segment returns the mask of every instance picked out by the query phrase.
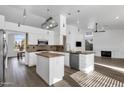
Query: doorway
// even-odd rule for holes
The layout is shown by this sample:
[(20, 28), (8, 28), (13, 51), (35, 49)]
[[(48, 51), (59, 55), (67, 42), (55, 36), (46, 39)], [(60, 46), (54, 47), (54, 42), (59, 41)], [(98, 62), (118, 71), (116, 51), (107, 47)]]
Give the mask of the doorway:
[(24, 63), (25, 59), (24, 61), (25, 57), (24, 59), (25, 55), (26, 45), (26, 33), (22, 32), (12, 31), (6, 31), (6, 38), (8, 46), (8, 52), (7, 56), (8, 58), (12, 58), (17, 57), (19, 53), (22, 54), (22, 60), (17, 60), (19, 61), (23, 61)]
[(85, 42), (85, 50), (88, 51), (93, 51), (93, 39), (86, 39)]

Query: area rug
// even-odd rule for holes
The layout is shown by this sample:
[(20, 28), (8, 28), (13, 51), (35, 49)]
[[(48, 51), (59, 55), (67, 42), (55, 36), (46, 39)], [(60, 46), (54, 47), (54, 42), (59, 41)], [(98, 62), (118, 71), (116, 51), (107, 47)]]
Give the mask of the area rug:
[(80, 86), (85, 87), (124, 87), (124, 83), (119, 81), (107, 76), (95, 71), (88, 74), (86, 74), (80, 71), (77, 72), (69, 76), (71, 77), (71, 78), (77, 82)]

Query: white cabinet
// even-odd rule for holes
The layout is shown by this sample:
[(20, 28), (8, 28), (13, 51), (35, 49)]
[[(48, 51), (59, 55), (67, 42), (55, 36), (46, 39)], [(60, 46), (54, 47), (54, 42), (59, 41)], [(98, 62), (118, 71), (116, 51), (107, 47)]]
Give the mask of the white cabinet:
[(36, 71), (39, 76), (50, 86), (55, 83), (62, 80), (64, 75), (64, 56), (59, 56), (50, 58), (37, 55), (37, 60)]
[(49, 32), (48, 41), (48, 45), (55, 45), (54, 40), (54, 32), (50, 31)]
[(36, 54), (34, 53), (30, 53), (29, 56), (29, 66), (35, 66), (37, 61)]
[(0, 29), (5, 29), (5, 17), (2, 15), (0, 15)]
[(32, 52), (30, 53), (26, 52), (25, 55), (26, 53), (25, 58), (25, 60), (28, 66), (30, 67), (31, 66), (35, 66), (37, 61), (37, 57), (35, 53), (37, 52)]
[(32, 44), (36, 45), (38, 40), (45, 40), (46, 41), (47, 40), (48, 41), (48, 45), (55, 45), (54, 40), (54, 32), (50, 31), (45, 31), (43, 32), (35, 34), (37, 33), (29, 33), (28, 36), (28, 43), (32, 45), (34, 45)]
[(94, 54), (79, 54), (79, 70), (80, 70), (86, 73), (92, 72), (94, 69)]
[(70, 67), (70, 53), (64, 52), (51, 51), (51, 53), (63, 54), (64, 56), (64, 65)]
[(28, 36), (28, 44), (35, 45), (37, 44), (37, 40), (38, 40), (37, 36), (39, 36), (37, 34), (29, 33)]
[(46, 31), (39, 33), (28, 33), (28, 44), (33, 45), (34, 45), (38, 44), (38, 40), (49, 40), (47, 39), (51, 37), (49, 35), (48, 37), (48, 32), (44, 32)]
[(65, 51), (64, 55), (65, 53), (64, 64), (64, 65), (70, 67), (70, 53), (66, 53)]

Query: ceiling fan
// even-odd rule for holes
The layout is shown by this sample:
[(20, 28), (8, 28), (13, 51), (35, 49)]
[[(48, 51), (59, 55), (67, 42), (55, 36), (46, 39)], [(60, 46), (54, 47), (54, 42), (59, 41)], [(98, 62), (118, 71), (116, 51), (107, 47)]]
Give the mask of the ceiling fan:
[(95, 32), (94, 30), (95, 33), (102, 32), (107, 32), (104, 30), (104, 26), (102, 30), (98, 30), (98, 23), (95, 23)]
[[(49, 17), (45, 20), (46, 21), (42, 23), (41, 26), (42, 29), (46, 29), (49, 30), (54, 28), (58, 26), (58, 23), (52, 18), (54, 17), (49, 16), (51, 17)], [(51, 10), (49, 9), (47, 9), (47, 13)], [(47, 15), (48, 15), (49, 14), (47, 14)]]

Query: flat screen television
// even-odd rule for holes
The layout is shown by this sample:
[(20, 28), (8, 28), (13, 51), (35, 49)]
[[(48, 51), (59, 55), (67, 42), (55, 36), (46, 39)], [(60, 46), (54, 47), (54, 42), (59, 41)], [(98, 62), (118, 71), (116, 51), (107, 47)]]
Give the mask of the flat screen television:
[(76, 47), (81, 47), (82, 45), (80, 41), (77, 41), (76, 43)]

